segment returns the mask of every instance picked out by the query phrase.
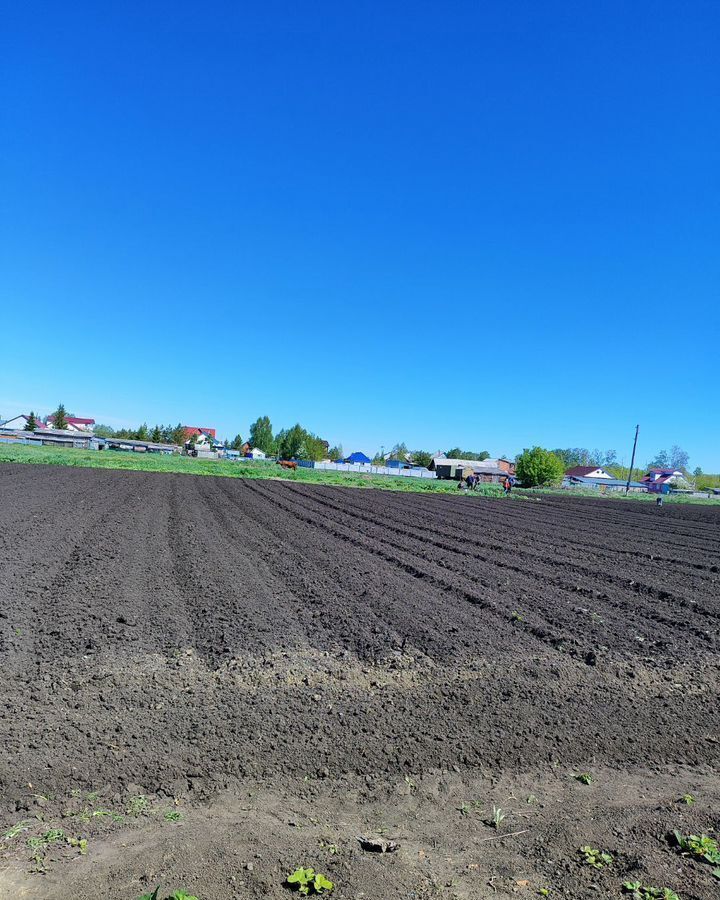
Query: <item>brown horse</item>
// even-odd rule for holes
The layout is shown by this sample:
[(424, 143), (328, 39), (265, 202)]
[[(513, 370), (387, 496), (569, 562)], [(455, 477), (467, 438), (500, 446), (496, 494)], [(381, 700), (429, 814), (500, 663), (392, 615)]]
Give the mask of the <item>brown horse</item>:
[(291, 470), (297, 470), (298, 466), (297, 462), (293, 461), (281, 460), (277, 462), (283, 468)]

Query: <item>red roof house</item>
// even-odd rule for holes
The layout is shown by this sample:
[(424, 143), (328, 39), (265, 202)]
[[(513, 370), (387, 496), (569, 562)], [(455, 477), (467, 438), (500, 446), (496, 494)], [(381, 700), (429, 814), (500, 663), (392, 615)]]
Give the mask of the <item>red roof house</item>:
[(216, 440), (216, 429), (212, 428), (189, 426), (185, 425), (183, 427), (185, 431), (185, 441), (189, 440), (191, 437), (195, 437), (204, 434)]
[[(96, 424), (94, 418), (86, 418), (66, 416), (67, 429), (71, 431), (92, 431), (92, 426)], [(50, 414), (47, 418), (47, 423), (51, 428), (54, 424), (55, 416)]]

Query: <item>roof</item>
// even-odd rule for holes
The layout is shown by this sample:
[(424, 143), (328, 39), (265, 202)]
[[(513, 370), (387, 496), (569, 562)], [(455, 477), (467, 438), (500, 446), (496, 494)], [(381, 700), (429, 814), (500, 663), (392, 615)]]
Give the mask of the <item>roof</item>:
[[(19, 419), (25, 420), (25, 422), (29, 422), (29, 415), (23, 414), (19, 414), (8, 419), (0, 423), (0, 428), (8, 428), (12, 427), (10, 423), (14, 422)], [(44, 429), (47, 427), (38, 417), (35, 418), (36, 428), (39, 430)]]
[[(570, 475), (570, 473), (566, 473), (566, 477), (568, 477), (573, 481), (582, 484), (605, 486), (627, 486), (627, 480), (612, 478), (595, 478), (583, 476)], [(642, 482), (630, 481), (629, 486), (642, 489), (648, 486)]]
[(673, 475), (680, 476), (684, 476), (681, 470), (672, 468), (665, 468), (653, 467), (648, 470), (648, 474)]
[(349, 456), (345, 458), (344, 462), (351, 463), (369, 463), (371, 462), (370, 458), (360, 451), (356, 451)]
[[(439, 466), (469, 467), (480, 470), (487, 471), (501, 468), (496, 464), (500, 461), (496, 459), (475, 460), (446, 458), (442, 459), (436, 457), (433, 461), (436, 468)], [(505, 470), (501, 470), (506, 474)], [(507, 460), (502, 461), (509, 462)]]
[(605, 471), (603, 467), (598, 465), (589, 465), (587, 466), (575, 466), (569, 469), (565, 473), (566, 476), (586, 476), (595, 471)]
[[(81, 425), (91, 425), (95, 424), (95, 420), (92, 418), (86, 418), (66, 416), (65, 419), (68, 424)], [(55, 415), (53, 414), (46, 417), (49, 422), (55, 422)]]
[(216, 429), (213, 428), (183, 425), (183, 428), (188, 435), (198, 435), (203, 433), (214, 438), (216, 437)]

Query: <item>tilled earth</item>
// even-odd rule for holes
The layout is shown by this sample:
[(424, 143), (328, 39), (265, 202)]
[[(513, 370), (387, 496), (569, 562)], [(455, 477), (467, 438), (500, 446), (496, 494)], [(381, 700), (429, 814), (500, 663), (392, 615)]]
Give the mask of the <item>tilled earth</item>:
[[(157, 883), (191, 890), (203, 900), (285, 896), (284, 876), (299, 865), (313, 865), (336, 881), (334, 896), (349, 898), (538, 896), (614, 897), (625, 879), (674, 888), (683, 900), (717, 899), (720, 885), (708, 863), (682, 857), (668, 836), (673, 830), (716, 837), (720, 828), (720, 508), (563, 498), (520, 501), (406, 494), (220, 478), (7, 465), (0, 467), (0, 819), (0, 897), (133, 899)], [(393, 854), (367, 854), (356, 841), (359, 833), (394, 838), (401, 847)], [(588, 844), (612, 854), (614, 862), (598, 870), (583, 864), (577, 848)], [(66, 839), (88, 839), (87, 854)], [(506, 817), (493, 828), (493, 806)], [(573, 777), (588, 772), (590, 785)]]

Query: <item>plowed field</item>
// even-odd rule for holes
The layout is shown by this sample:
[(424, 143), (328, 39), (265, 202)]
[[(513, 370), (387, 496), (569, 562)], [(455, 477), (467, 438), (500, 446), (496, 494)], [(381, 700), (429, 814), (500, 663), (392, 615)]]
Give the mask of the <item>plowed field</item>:
[[(720, 826), (720, 509), (564, 498), (525, 501), (418, 495), (205, 477), (9, 465), (0, 467), (0, 747), (0, 800), (5, 828), (28, 820), (28, 829), (0, 842), (0, 897), (132, 899), (156, 883), (191, 888), (203, 899), (284, 896), (283, 877), (298, 864), (311, 864), (331, 875), (337, 897), (456, 897), (535, 896), (540, 886), (570, 897), (619, 896), (623, 879), (674, 888), (683, 900), (717, 897), (711, 865), (682, 857), (665, 836), (674, 829), (715, 835)], [(89, 840), (87, 856), (59, 840), (43, 848), (43, 862), (31, 861), (26, 839), (52, 827)], [(366, 854), (354, 838), (380, 829), (402, 845), (394, 855)], [(591, 844), (615, 856), (602, 871), (580, 864), (579, 845)], [(497, 830), (489, 825), (494, 804), (508, 815)], [(183, 815), (178, 823), (164, 817), (169, 808)], [(585, 771), (593, 777), (589, 785), (572, 777)]]

